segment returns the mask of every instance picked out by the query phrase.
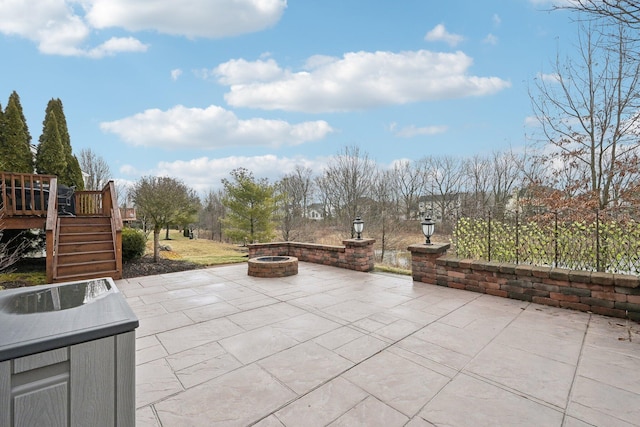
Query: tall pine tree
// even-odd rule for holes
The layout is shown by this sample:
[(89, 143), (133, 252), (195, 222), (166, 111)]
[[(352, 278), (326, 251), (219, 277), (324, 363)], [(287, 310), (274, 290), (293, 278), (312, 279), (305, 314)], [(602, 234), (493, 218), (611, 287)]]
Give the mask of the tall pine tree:
[(33, 158), (30, 147), (31, 136), (28, 130), (18, 94), (14, 91), (10, 96), (6, 109), (0, 120), (0, 168), (5, 171), (24, 173), (33, 173)]
[(70, 137), (61, 99), (51, 99), (47, 106), (45, 116), (45, 121), (42, 128), (46, 128), (48, 118), (54, 117), (56, 122), (59, 135), (63, 150), (66, 167), (62, 174), (57, 174), (61, 183), (71, 186), (75, 186), (79, 190), (84, 189), (84, 184), (82, 176), (82, 172), (77, 158), (72, 152)]
[(39, 174), (48, 174), (57, 175), (61, 184), (72, 185), (62, 179), (67, 173), (67, 164), (64, 147), (62, 143), (54, 111), (49, 111), (46, 116), (44, 123), (43, 133), (40, 137), (40, 142), (38, 146), (36, 157), (36, 169)]

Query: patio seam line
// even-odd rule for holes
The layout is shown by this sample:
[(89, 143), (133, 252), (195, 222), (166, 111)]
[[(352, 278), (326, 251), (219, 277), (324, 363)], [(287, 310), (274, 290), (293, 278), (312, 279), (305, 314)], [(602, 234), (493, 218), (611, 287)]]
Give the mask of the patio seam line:
[[(571, 399), (573, 394), (575, 382), (578, 375), (578, 372), (585, 348), (586, 338), (588, 333), (592, 318), (592, 314), (590, 312), (589, 314), (585, 330), (583, 335), (580, 349), (580, 353), (577, 361), (567, 399), (567, 404), (566, 404), (563, 412), (562, 425), (564, 425), (566, 417), (568, 416), (567, 413), (568, 408), (572, 401)], [(572, 418), (578, 419), (580, 418), (573, 417)]]
[[(256, 422), (250, 425), (253, 425), (273, 415), (280, 410), (292, 403), (304, 397), (323, 386), (341, 376), (352, 369), (395, 345), (399, 342), (415, 334), (430, 325), (438, 321), (463, 307), (480, 298), (484, 294), (478, 294), (478, 296), (466, 302), (454, 310), (442, 315), (436, 319), (428, 323), (424, 326), (396, 340), (389, 343), (383, 348), (360, 361), (356, 363), (352, 366), (344, 370), (338, 374), (319, 384), (311, 389), (305, 393), (295, 398), (272, 411), (256, 421)], [(423, 406), (413, 415), (409, 416), (400, 411), (399, 412), (411, 419), (422, 410), (424, 406)], [(344, 379), (348, 381), (355, 386), (362, 389), (361, 387), (345, 378)], [(376, 396), (369, 393), (366, 390), (362, 390), (369, 395), (376, 397), (378, 399)], [(315, 338), (310, 338), (310, 339), (299, 344), (305, 343), (310, 341)], [(354, 322), (348, 322), (348, 324), (342, 326), (349, 326)], [(408, 361), (410, 361), (399, 354), (398, 356)], [(373, 332), (369, 332), (367, 335), (371, 336)], [(259, 361), (255, 361), (251, 363), (256, 363)], [(519, 313), (517, 317), (521, 315), (521, 313)], [(435, 286), (434, 284), (429, 286)], [(270, 375), (272, 374), (267, 371)], [(446, 383), (447, 385), (450, 381)], [(432, 369), (426, 368), (430, 370)]]

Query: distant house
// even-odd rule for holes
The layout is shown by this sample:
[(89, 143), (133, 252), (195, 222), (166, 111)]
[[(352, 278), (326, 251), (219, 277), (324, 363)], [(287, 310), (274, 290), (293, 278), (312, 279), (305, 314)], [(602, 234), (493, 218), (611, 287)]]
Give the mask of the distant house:
[(313, 220), (320, 220), (324, 219), (324, 210), (322, 204), (316, 203), (317, 204), (312, 204), (307, 208), (306, 217)]

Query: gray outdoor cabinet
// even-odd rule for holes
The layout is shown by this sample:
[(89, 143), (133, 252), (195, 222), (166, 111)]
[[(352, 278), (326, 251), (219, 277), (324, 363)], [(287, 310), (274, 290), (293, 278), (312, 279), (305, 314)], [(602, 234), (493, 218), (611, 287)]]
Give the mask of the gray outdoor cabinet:
[(48, 285), (0, 292), (0, 427), (131, 426), (135, 426), (135, 329), (138, 325), (138, 320), (110, 278), (53, 285)]

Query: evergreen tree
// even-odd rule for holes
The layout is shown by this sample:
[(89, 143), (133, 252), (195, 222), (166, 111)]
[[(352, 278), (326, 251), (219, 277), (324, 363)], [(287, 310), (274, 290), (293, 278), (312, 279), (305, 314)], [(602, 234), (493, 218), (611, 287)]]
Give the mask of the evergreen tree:
[(67, 163), (62, 143), (58, 129), (57, 121), (54, 112), (50, 111), (45, 119), (43, 133), (40, 138), (40, 142), (38, 146), (36, 157), (36, 169), (38, 174), (50, 174), (58, 176), (61, 184), (72, 185), (68, 182), (63, 181), (62, 177), (66, 175)]
[(251, 172), (243, 168), (232, 170), (231, 174), (234, 180), (230, 181), (226, 179), (222, 180), (225, 191), (225, 195), (222, 202), (227, 210), (227, 215), (222, 221), (225, 227), (224, 233), (230, 238), (237, 241), (264, 242), (271, 240), (275, 234), (275, 225), (273, 219), (276, 208), (275, 187), (269, 184), (267, 180), (256, 180)]
[(18, 94), (14, 91), (11, 95), (4, 113), (0, 119), (0, 157), (2, 163), (0, 166), (5, 171), (25, 173), (33, 173), (33, 158), (30, 147), (30, 143), (31, 137), (28, 131)]
[(51, 99), (47, 106), (45, 114), (45, 121), (42, 128), (46, 127), (47, 118), (52, 114), (56, 121), (61, 144), (62, 144), (65, 160), (67, 166), (62, 174), (59, 175), (60, 182), (66, 185), (74, 186), (79, 190), (84, 189), (84, 185), (81, 168), (77, 159), (72, 152), (71, 142), (66, 120), (63, 109), (62, 101), (59, 99)]

